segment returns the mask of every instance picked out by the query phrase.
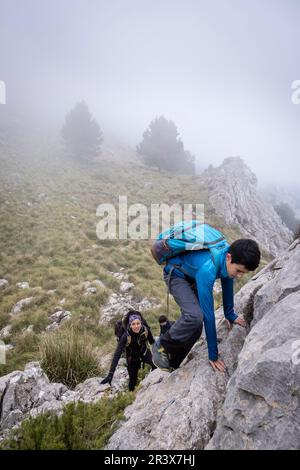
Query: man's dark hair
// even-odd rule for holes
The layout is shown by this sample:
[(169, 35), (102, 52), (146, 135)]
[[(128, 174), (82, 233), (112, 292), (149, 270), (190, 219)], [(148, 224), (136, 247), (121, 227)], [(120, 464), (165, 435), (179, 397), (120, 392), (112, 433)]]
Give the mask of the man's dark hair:
[(231, 263), (239, 264), (245, 266), (246, 270), (253, 271), (259, 266), (261, 255), (260, 250), (257, 242), (251, 239), (238, 239), (230, 245), (229, 252), (232, 258)]
[(159, 318), (159, 323), (163, 323), (167, 322), (168, 319), (167, 318), (165, 315), (161, 315)]

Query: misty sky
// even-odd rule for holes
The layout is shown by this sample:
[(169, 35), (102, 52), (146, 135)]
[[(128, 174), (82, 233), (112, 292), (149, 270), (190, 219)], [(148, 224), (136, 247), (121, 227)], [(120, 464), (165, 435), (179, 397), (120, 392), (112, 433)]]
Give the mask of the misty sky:
[(300, 0), (151, 0), (0, 0), (0, 79), (5, 81), (7, 89), (7, 104), (23, 107), (28, 112), (58, 122), (62, 121), (66, 112), (77, 102), (84, 99), (104, 130), (118, 135), (125, 141), (134, 146), (140, 141), (144, 130), (155, 116), (162, 114), (176, 123), (186, 148), (196, 155), (200, 167), (220, 164), (225, 157), (240, 155), (261, 180), (272, 180), (297, 184), (300, 172), (300, 105), (291, 104), (291, 83), (300, 78)]

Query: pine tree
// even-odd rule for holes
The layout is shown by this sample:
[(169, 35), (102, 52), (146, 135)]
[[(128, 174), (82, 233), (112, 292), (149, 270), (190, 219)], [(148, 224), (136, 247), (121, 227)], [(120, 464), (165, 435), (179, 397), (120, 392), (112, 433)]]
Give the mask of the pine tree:
[(185, 151), (183, 143), (179, 136), (176, 126), (172, 120), (168, 121), (163, 115), (153, 120), (143, 134), (143, 140), (137, 147), (137, 153), (143, 162), (151, 166), (155, 166), (165, 170), (177, 173), (182, 173), (195, 174), (195, 166), (194, 162), (195, 158), (189, 151)]
[(88, 161), (101, 153), (101, 144), (103, 140), (102, 133), (99, 125), (96, 120), (92, 117), (87, 105), (83, 100), (75, 106), (66, 116), (65, 123), (62, 129), (62, 136), (67, 154), (72, 157), (84, 161)]

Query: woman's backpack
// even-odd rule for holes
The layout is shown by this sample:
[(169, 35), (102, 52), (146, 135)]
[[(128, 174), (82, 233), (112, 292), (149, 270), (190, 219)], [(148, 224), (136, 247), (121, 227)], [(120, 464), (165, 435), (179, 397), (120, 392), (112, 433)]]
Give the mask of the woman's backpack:
[(124, 333), (125, 331), (122, 320), (118, 320), (115, 322), (114, 329), (114, 333), (117, 339), (117, 341), (119, 341), (121, 337)]

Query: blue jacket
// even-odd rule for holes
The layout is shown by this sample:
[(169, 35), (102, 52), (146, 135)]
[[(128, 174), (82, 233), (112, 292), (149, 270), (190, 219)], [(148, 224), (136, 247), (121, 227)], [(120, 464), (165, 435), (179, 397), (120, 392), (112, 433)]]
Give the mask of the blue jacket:
[[(220, 255), (219, 271), (217, 271), (209, 250), (197, 251), (190, 251), (176, 257), (170, 259), (164, 268), (164, 272), (168, 273), (173, 264), (177, 264), (181, 266), (191, 279), (195, 279), (198, 292), (199, 303), (204, 316), (204, 323), (208, 346), (208, 351), (209, 359), (214, 361), (218, 359), (217, 337), (216, 330), (214, 308), (213, 288), (215, 280), (221, 278), (223, 305), (225, 318), (232, 322), (238, 317), (234, 311), (234, 303), (233, 299), (234, 295), (234, 280), (228, 276), (226, 265), (226, 257), (229, 247)], [(182, 272), (175, 268), (171, 274), (184, 278), (185, 276)]]

